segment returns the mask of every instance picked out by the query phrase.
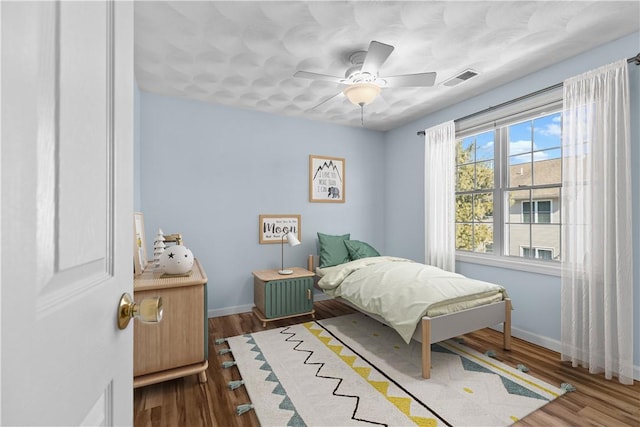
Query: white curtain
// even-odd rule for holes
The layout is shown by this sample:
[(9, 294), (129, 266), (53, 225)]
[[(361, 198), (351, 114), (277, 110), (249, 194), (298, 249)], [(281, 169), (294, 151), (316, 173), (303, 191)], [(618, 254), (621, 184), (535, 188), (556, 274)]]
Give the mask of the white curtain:
[(588, 368), (591, 373), (604, 373), (608, 380), (615, 374), (622, 384), (633, 384), (633, 305), (630, 137), (630, 117), (627, 60), (617, 62), (564, 81), (563, 144), (562, 248), (563, 252), (561, 320), (562, 359)]
[(451, 272), (455, 271), (455, 126), (453, 120), (425, 130), (425, 263)]

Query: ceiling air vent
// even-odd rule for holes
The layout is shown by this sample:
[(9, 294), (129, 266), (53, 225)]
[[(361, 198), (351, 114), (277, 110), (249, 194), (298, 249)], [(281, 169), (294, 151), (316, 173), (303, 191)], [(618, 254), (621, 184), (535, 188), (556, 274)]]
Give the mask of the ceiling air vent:
[(443, 85), (450, 87), (455, 86), (474, 77), (479, 73), (471, 69), (467, 69), (462, 72), (455, 76), (454, 76), (443, 82)]

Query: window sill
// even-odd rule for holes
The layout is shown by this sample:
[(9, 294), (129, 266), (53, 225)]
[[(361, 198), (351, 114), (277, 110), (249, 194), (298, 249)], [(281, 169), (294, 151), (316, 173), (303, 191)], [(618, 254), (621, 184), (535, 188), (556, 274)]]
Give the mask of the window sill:
[(560, 262), (539, 261), (520, 259), (513, 257), (500, 256), (461, 252), (456, 252), (456, 261), (509, 269), (547, 275), (561, 277), (561, 266)]

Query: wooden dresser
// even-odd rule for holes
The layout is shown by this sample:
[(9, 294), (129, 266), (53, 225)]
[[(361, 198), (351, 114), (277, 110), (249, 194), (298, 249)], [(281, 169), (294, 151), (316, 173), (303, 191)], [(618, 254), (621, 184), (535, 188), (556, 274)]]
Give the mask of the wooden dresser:
[(146, 324), (138, 321), (134, 322), (134, 388), (193, 374), (198, 374), (200, 382), (207, 382), (206, 371), (208, 364), (207, 281), (207, 277), (199, 262), (195, 260), (191, 274), (184, 277), (163, 277), (162, 273), (150, 266), (140, 275), (134, 278), (134, 300), (138, 302), (147, 297), (161, 297), (163, 305), (163, 318), (158, 324)]

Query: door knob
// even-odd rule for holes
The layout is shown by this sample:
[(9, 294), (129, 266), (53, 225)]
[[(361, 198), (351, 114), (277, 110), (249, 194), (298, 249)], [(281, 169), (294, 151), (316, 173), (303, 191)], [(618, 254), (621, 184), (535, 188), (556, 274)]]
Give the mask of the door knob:
[(163, 306), (161, 297), (144, 298), (140, 303), (135, 303), (128, 293), (124, 293), (121, 297), (118, 310), (118, 327), (121, 329), (125, 329), (133, 317), (145, 323), (157, 323), (161, 321), (163, 316)]

